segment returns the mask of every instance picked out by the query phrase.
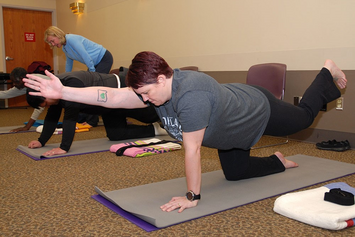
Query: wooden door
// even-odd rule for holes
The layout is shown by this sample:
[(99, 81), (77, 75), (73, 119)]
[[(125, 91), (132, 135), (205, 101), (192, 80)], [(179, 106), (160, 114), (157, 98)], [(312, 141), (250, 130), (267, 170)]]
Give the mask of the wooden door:
[[(48, 27), (52, 25), (52, 13), (50, 12), (29, 10), (9, 8), (4, 7), (3, 10), (4, 37), (5, 47), (5, 56), (11, 58), (10, 60), (6, 60), (6, 70), (9, 74), (15, 67), (22, 67), (27, 70), (28, 66), (34, 61), (43, 61), (50, 65), (53, 69), (53, 51), (44, 40), (44, 32)], [(25, 96), (13, 98), (8, 100), (9, 107), (28, 106)]]

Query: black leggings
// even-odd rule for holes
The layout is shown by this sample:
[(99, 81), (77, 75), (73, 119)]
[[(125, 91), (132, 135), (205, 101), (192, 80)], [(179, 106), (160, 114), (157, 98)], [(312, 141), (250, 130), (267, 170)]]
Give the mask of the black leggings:
[[(291, 135), (304, 129), (311, 125), (323, 105), (328, 103), (336, 99), (341, 95), (339, 90), (335, 84), (329, 70), (323, 68), (312, 83), (305, 92), (299, 105), (295, 106), (289, 103), (280, 100), (276, 98), (267, 90), (260, 87), (256, 87), (265, 94), (269, 101), (271, 113), (264, 135), (281, 136)], [(218, 150), (220, 160), (224, 174), (227, 180), (236, 180), (267, 175), (284, 171), (285, 168), (278, 158), (274, 155), (267, 157), (250, 157), (250, 150), (234, 149), (229, 150)]]
[(158, 116), (153, 106), (148, 106), (150, 107), (139, 109), (114, 109), (107, 113), (102, 114), (102, 118), (106, 129), (107, 136), (110, 140), (114, 141), (126, 139), (141, 138), (151, 137), (155, 136), (155, 131), (153, 125), (136, 125), (127, 123), (127, 117), (133, 118), (141, 122), (146, 123), (152, 123), (160, 121)]
[(100, 73), (104, 73), (108, 74), (110, 71), (113, 64), (113, 57), (111, 53), (107, 50), (106, 51), (103, 57), (100, 62), (96, 65), (95, 66), (95, 71)]

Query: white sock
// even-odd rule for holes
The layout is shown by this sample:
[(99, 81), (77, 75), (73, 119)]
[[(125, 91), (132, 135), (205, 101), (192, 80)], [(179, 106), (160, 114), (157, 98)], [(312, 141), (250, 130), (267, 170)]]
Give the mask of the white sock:
[(152, 124), (154, 127), (155, 135), (168, 135), (168, 134), (165, 129), (161, 128), (159, 124), (159, 123), (156, 122)]
[(43, 129), (43, 125), (39, 125), (36, 129), (36, 132), (41, 133), (42, 133)]
[[(53, 134), (62, 134), (63, 130), (62, 128), (56, 128), (56, 129)], [(36, 132), (41, 133), (42, 133), (43, 129), (43, 125), (41, 125), (36, 128)]]

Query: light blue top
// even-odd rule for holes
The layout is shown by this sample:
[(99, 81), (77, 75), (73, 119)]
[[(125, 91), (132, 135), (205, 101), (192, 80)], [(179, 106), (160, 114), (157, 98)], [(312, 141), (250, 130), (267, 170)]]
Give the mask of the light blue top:
[(88, 67), (89, 71), (95, 72), (95, 67), (101, 60), (105, 54), (106, 50), (103, 46), (98, 44), (79, 35), (71, 34), (66, 34), (65, 39), (66, 37), (66, 44), (61, 47), (66, 56), (66, 72), (71, 72), (72, 70), (74, 60), (78, 61), (84, 64)]

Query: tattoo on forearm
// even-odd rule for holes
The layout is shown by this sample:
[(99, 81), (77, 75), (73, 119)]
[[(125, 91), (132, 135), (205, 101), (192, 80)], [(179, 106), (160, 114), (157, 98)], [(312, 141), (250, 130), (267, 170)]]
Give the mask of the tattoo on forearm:
[(98, 93), (98, 102), (107, 102), (107, 91), (105, 90), (100, 90), (99, 88)]

